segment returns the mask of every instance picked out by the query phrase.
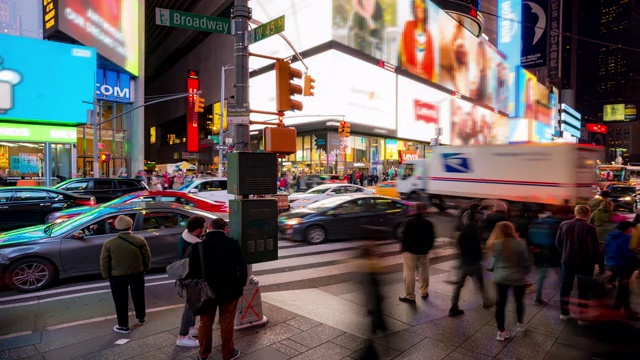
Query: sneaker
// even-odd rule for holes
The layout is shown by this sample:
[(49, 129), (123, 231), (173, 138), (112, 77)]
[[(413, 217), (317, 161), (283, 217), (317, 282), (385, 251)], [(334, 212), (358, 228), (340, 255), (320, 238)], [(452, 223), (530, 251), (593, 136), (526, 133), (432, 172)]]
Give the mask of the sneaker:
[(429, 293), (427, 293), (422, 295), (421, 296), (422, 299), (427, 299), (429, 297)]
[(142, 326), (143, 325), (147, 322), (146, 321), (145, 319), (138, 319), (138, 324)]
[(456, 307), (455, 308), (451, 307), (448, 313), (449, 318), (450, 317), (454, 317), (459, 316), (464, 314), (464, 312), (463, 310)]
[(188, 335), (192, 337), (197, 337), (198, 335), (198, 328), (196, 327), (190, 327)]
[(199, 347), (199, 341), (190, 336), (180, 336), (176, 341), (176, 345), (178, 346), (185, 347)]
[(496, 339), (499, 341), (505, 341), (506, 339), (510, 338), (510, 334), (506, 331), (498, 331)]
[(235, 349), (232, 356), (230, 360), (237, 359), (240, 355), (240, 350), (236, 349)]
[(585, 326), (589, 324), (589, 322), (581, 320), (578, 320), (578, 325), (583, 326)]
[(541, 305), (542, 306), (547, 304), (548, 302), (549, 301), (539, 298), (537, 299), (534, 300), (534, 301), (537, 305)]
[(561, 314), (560, 316), (560, 320), (564, 321), (570, 319), (571, 316), (567, 314), (568, 315)]
[(526, 325), (522, 323), (517, 323), (517, 327), (516, 328), (518, 332), (524, 332), (526, 329)]
[(129, 327), (122, 327), (117, 325), (112, 329), (116, 332), (126, 334), (130, 333), (130, 331), (131, 331)]
[(414, 304), (416, 303), (415, 299), (411, 299), (407, 297), (403, 296), (401, 297), (399, 297), (399, 301), (407, 303), (411, 303)]

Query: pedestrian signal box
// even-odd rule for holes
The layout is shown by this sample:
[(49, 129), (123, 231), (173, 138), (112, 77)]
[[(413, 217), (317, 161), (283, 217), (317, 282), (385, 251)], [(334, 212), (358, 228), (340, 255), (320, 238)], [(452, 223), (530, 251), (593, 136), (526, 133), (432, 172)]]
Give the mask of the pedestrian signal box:
[(267, 127), (264, 129), (265, 149), (266, 153), (273, 153), (287, 155), (295, 153), (297, 149), (296, 138), (297, 140), (297, 132), (295, 128), (277, 127)]
[(277, 200), (273, 199), (242, 199), (242, 200), (229, 200), (229, 232), (230, 236), (239, 242), (246, 258), (248, 264), (252, 264), (276, 260), (278, 259), (278, 226), (277, 221), (278, 215), (277, 204)]
[(235, 152), (227, 154), (227, 159), (228, 166), (227, 173), (227, 193), (237, 195), (269, 195), (277, 193), (277, 168), (278, 170), (277, 155), (274, 153), (264, 153)]

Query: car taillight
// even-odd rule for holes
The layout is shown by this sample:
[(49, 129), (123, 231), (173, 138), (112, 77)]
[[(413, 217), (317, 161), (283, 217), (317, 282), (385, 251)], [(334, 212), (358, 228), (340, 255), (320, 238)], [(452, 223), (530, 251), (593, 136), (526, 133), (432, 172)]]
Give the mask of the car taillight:
[(78, 199), (74, 202), (78, 205), (83, 206), (94, 206), (96, 205), (96, 201), (95, 197), (91, 197), (90, 199)]
[(221, 210), (223, 211), (221, 212), (228, 213), (229, 213), (229, 207), (227, 206), (223, 206)]

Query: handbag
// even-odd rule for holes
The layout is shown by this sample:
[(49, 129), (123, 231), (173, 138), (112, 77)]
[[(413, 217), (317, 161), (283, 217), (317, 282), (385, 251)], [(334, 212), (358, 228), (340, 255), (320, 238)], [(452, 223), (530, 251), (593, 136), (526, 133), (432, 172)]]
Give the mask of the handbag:
[(189, 271), (189, 262), (192, 245), (186, 250), (184, 257), (172, 263), (166, 267), (166, 272), (169, 277), (174, 279), (179, 280), (185, 279)]
[(214, 293), (206, 282), (206, 275), (204, 265), (203, 247), (202, 242), (198, 243), (199, 248), (200, 262), (202, 274), (202, 279), (194, 279), (187, 287), (187, 303), (194, 315), (201, 315), (209, 304), (215, 301), (216, 297)]

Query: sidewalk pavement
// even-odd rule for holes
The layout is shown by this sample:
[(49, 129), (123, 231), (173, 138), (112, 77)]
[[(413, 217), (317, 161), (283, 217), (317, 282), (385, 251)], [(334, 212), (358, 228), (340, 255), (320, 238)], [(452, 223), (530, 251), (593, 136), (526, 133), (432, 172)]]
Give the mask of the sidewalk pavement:
[[(559, 321), (559, 298), (555, 276), (550, 273), (544, 294), (549, 303), (545, 306), (534, 305), (531, 293), (526, 296), (526, 332), (513, 334), (512, 338), (504, 342), (497, 341), (493, 309), (486, 310), (481, 307), (480, 299), (469, 279), (462, 292), (460, 306), (466, 313), (456, 318), (447, 317), (452, 289), (445, 281), (452, 278), (455, 260), (431, 266), (430, 296), (425, 300), (418, 298), (416, 306), (399, 302), (397, 297), (402, 295), (402, 273), (396, 272), (383, 275), (381, 281), (388, 334), (372, 339), (381, 359), (591, 359), (593, 355), (603, 359), (613, 358), (612, 353), (625, 353), (617, 358), (636, 358), (640, 352), (638, 329), (595, 325), (581, 327), (573, 320)], [(368, 341), (370, 324), (366, 311), (361, 282), (355, 276), (352, 281), (318, 288), (263, 293), (263, 308), (270, 321), (266, 326), (236, 331), (236, 346), (246, 360), (315, 359), (359, 359)], [(68, 324), (62, 327), (0, 340), (0, 359), (118, 359), (195, 359), (198, 348), (183, 348), (175, 346), (182, 309), (180, 299), (176, 297), (176, 305), (150, 311), (145, 326), (133, 326), (131, 334), (124, 335), (113, 333), (114, 317), (83, 324)], [(514, 305), (511, 299), (507, 307), (507, 329), (514, 329), (516, 320)], [(217, 329), (214, 333), (214, 351), (210, 359), (220, 359), (219, 334)], [(636, 306), (638, 290), (636, 285), (633, 289)]]

